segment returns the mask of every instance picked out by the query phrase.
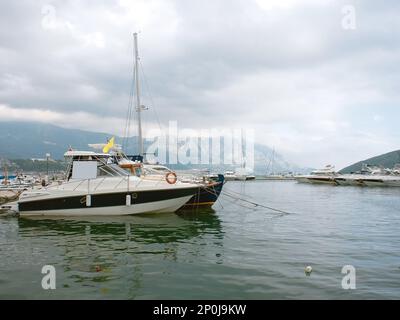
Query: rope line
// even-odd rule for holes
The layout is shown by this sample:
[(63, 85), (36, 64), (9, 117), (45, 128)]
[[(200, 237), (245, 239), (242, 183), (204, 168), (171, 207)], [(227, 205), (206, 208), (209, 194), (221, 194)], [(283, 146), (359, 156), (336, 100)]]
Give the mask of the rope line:
[(286, 211), (271, 207), (261, 204), (251, 201), (247, 200), (237, 196), (237, 195), (228, 192), (224, 190), (221, 194), (228, 197), (232, 198), (238, 201), (242, 201), (243, 202), (248, 203), (256, 207), (260, 207), (271, 210), (272, 211), (280, 213), (285, 215), (294, 214), (294, 213)]

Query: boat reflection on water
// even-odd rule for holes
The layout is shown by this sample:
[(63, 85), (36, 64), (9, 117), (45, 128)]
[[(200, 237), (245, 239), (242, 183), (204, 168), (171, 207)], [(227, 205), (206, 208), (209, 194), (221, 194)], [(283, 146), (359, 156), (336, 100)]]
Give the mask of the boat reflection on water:
[(49, 264), (54, 264), (57, 271), (57, 281), (61, 281), (60, 285), (63, 289), (63, 295), (71, 296), (74, 288), (96, 291), (100, 297), (125, 298), (132, 298), (143, 297), (152, 293), (142, 293), (143, 289), (151, 286), (143, 286), (143, 281), (162, 281), (166, 275), (176, 276), (181, 265), (190, 265), (202, 259), (213, 260), (215, 264), (222, 263), (223, 255), (223, 240), (224, 234), (219, 218), (212, 209), (192, 211), (184, 211), (178, 214), (159, 214), (112, 217), (67, 217), (63, 218), (41, 217), (26, 217), (18, 219), (18, 233), (21, 239), (24, 239), (41, 252), (45, 252), (46, 260), (51, 257)]
[(126, 216), (110, 217), (112, 216), (62, 217), (54, 217), (48, 216), (44, 217), (38, 216), (20, 217), (18, 221), (21, 236), (39, 236), (43, 232), (47, 237), (49, 229), (53, 231), (54, 236), (61, 235), (93, 235), (93, 237), (103, 241), (109, 239), (115, 241), (124, 241), (129, 239), (138, 244), (157, 243), (161, 244), (190, 239), (198, 236), (204, 233), (209, 233), (222, 237), (223, 234), (221, 228), (220, 221), (214, 210), (210, 208), (198, 210), (182, 210), (177, 214), (173, 213), (148, 215)]

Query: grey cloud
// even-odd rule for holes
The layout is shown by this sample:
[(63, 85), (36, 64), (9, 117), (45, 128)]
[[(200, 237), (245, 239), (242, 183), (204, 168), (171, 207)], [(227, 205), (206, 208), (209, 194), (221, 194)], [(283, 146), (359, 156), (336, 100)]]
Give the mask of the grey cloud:
[[(400, 22), (397, 16), (400, 5), (397, 1), (332, 1), (325, 4), (306, 3), (287, 9), (262, 10), (255, 1), (127, 1), (129, 8), (119, 1), (34, 1), (25, 0), (0, 3), (0, 103), (16, 108), (48, 109), (59, 112), (86, 111), (103, 117), (110, 116), (124, 118), (128, 103), (132, 69), (132, 32), (141, 30), (140, 43), (141, 60), (153, 99), (149, 98), (145, 82), (143, 86), (144, 103), (154, 107), (161, 121), (177, 120), (188, 127), (197, 127), (242, 124), (258, 127), (273, 125), (292, 128), (296, 132), (308, 132), (309, 136), (325, 134), (308, 122), (318, 121), (318, 116), (340, 122), (346, 113), (345, 108), (358, 108), (364, 105), (396, 104), (399, 98), (397, 87), (400, 72), (399, 51)], [(346, 3), (356, 7), (357, 29), (351, 32), (341, 28), (342, 8)], [(57, 26), (44, 29), (42, 7), (49, 4), (56, 8)], [(154, 111), (149, 111), (145, 116), (148, 121), (154, 123)]]

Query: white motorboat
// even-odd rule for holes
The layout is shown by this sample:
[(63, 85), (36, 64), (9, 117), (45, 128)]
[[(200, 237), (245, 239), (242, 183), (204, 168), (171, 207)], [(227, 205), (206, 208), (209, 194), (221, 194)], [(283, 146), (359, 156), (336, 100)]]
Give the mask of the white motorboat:
[(5, 205), (4, 209), (10, 209), (16, 211), (22, 216), (27, 215), (55, 215), (59, 216), (102, 215), (126, 215), (153, 212), (174, 212), (184, 205), (189, 199), (199, 191), (199, 185), (180, 182), (170, 183), (160, 180), (156, 181), (148, 180), (132, 175), (128, 171), (121, 168), (113, 161), (109, 154), (104, 154), (87, 151), (67, 151), (65, 156), (70, 165), (67, 171), (67, 181), (58, 185), (53, 185), (40, 190), (23, 192), (17, 202)]
[(362, 181), (366, 186), (371, 187), (400, 187), (400, 176), (390, 176), (386, 175), (382, 176), (383, 175), (379, 176), (369, 176), (362, 179)]
[(224, 175), (225, 181), (243, 181), (254, 180), (256, 177), (254, 175), (245, 173), (245, 172), (238, 170), (240, 171), (225, 171)]
[(294, 178), (298, 181), (296, 182), (304, 183), (323, 184), (327, 184), (336, 185), (335, 177), (337, 174), (335, 170), (335, 166), (327, 165), (325, 168), (317, 170), (312, 171), (310, 175), (297, 176)]
[(234, 171), (225, 171), (224, 175), (225, 181), (233, 181), (237, 179), (237, 177)]

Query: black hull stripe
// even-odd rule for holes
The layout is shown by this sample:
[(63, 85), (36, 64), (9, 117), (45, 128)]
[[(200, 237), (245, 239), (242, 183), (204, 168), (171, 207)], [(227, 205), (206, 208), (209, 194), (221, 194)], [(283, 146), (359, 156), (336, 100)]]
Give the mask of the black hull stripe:
[[(160, 201), (178, 198), (192, 195), (198, 192), (199, 188), (197, 186), (192, 188), (176, 189), (140, 191), (136, 192), (119, 192), (115, 193), (93, 194), (91, 196), (91, 204), (90, 208), (110, 207), (126, 205), (126, 197), (129, 193), (131, 196), (131, 205)], [(86, 195), (75, 196), (40, 200), (25, 201), (19, 203), (19, 212), (28, 211), (59, 210), (72, 209), (79, 209), (88, 208), (86, 205)]]

